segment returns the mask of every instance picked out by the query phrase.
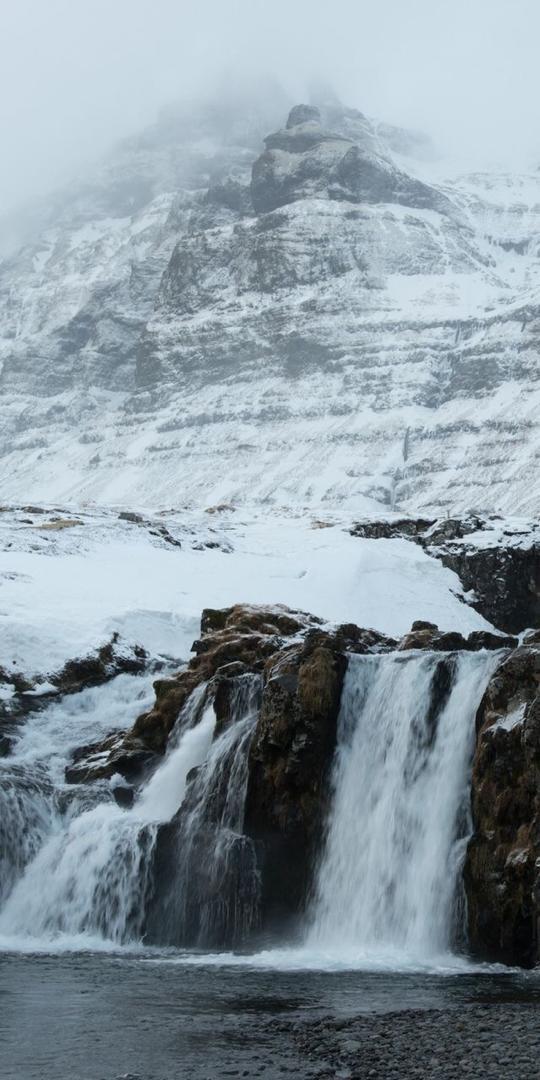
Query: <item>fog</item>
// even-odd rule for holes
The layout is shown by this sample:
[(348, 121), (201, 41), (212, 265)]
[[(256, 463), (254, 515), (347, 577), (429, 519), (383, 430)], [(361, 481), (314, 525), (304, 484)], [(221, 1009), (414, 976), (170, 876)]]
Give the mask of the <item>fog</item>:
[(313, 77), (326, 80), (344, 101), (382, 119), (424, 129), (433, 136), (442, 150), (475, 164), (486, 158), (533, 159), (540, 145), (537, 120), (540, 82), (537, 48), (540, 28), (539, 0), (325, 0), (19, 0), (2, 0), (0, 15), (0, 135), (3, 167), (0, 171), (0, 213), (53, 188), (105, 151), (111, 142), (150, 123), (164, 103), (208, 94), (224, 72), (244, 77), (275, 76), (294, 99), (302, 100)]

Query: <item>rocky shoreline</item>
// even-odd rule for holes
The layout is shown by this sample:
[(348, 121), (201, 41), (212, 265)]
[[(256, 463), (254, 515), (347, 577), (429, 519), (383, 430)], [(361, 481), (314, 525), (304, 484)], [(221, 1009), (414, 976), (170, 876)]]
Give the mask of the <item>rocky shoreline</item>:
[(540, 1051), (540, 1030), (538, 1026), (538, 1003), (473, 1004), (459, 1009), (418, 1009), (387, 1013), (363, 1015), (347, 1020), (325, 1018), (308, 1024), (276, 1024), (284, 1038), (287, 1033), (306, 1061), (305, 1078), (317, 1077), (321, 1080), (377, 1080), (425, 1078), (432, 1080), (455, 1080), (462, 1077), (481, 1077), (485, 1080), (529, 1080), (538, 1073), (538, 1058)]

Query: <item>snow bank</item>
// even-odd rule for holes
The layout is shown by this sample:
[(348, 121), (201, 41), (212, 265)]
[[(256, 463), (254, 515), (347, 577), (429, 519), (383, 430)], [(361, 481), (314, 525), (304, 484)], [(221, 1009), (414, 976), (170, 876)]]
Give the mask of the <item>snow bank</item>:
[(34, 551), (28, 543), (29, 529), (14, 525), (0, 555), (0, 665), (28, 672), (51, 672), (71, 657), (84, 654), (118, 630), (125, 639), (141, 644), (153, 654), (185, 659), (198, 632), (201, 611), (204, 606), (220, 607), (237, 603), (282, 603), (312, 612), (332, 622), (352, 622), (398, 636), (407, 630), (415, 618), (429, 619), (444, 629), (466, 633), (489, 625), (479, 614), (460, 601), (461, 586), (456, 575), (407, 540), (361, 540), (350, 536), (343, 521), (320, 529), (310, 519), (226, 513), (212, 517), (211, 534), (219, 548), (201, 548), (200, 539), (210, 537), (208, 514), (183, 521), (159, 518), (177, 536), (182, 534), (182, 548), (161, 542), (149, 528), (119, 522), (116, 513), (85, 513), (83, 526), (66, 529), (51, 539), (49, 549), (36, 542)]

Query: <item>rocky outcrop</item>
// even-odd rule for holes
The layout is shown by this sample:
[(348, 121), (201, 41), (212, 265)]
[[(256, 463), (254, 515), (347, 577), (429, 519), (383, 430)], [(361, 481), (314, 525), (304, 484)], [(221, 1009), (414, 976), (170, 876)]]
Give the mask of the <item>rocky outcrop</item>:
[(472, 809), (474, 833), (468, 846), (464, 874), (467, 897), (469, 943), (472, 951), (483, 959), (532, 966), (539, 961), (540, 892), (540, 647), (536, 644), (517, 649), (505, 660), (492, 679), (480, 707), (477, 720), (478, 731), (472, 778)]
[(482, 649), (500, 649), (515, 648), (518, 644), (518, 639), (507, 635), (498, 634), (487, 631), (473, 631), (466, 638), (458, 632), (441, 632), (436, 625), (420, 620), (413, 623), (411, 631), (404, 635), (397, 646), (399, 651), (417, 649), (441, 652), (466, 651), (476, 651)]
[(0, 669), (0, 687), (5, 691), (0, 700), (0, 757), (8, 755), (18, 726), (27, 714), (44, 709), (52, 700), (68, 694), (76, 694), (89, 687), (102, 685), (121, 673), (137, 674), (145, 670), (149, 664), (149, 658), (145, 649), (138, 645), (129, 645), (121, 640), (118, 633), (114, 633), (108, 642), (87, 656), (68, 660), (60, 670), (46, 674), (30, 676), (18, 671)]
[(466, 543), (456, 544), (447, 544), (444, 549), (433, 551), (445, 565), (457, 573), (466, 591), (472, 591), (471, 605), (493, 624), (510, 633), (518, 633), (529, 627), (540, 627), (540, 537), (530, 544), (512, 546), (503, 540), (501, 544), (485, 548), (467, 547)]
[(320, 110), (314, 106), (298, 105), (291, 110), (285, 128), (265, 138), (265, 150), (253, 166), (251, 189), (253, 206), (257, 214), (267, 213), (300, 199), (319, 197), (352, 203), (389, 203), (456, 214), (450, 201), (438, 191), (402, 172), (394, 164), (372, 131), (367, 139), (368, 124), (360, 112), (354, 116), (361, 133), (360, 140), (354, 138), (352, 124), (350, 135), (344, 135), (342, 123), (334, 130), (324, 126)]
[(321, 623), (315, 617), (292, 611), (284, 607), (260, 608), (238, 605), (227, 609), (205, 609), (202, 614), (200, 639), (193, 643), (194, 657), (179, 674), (171, 678), (159, 679), (154, 683), (155, 701), (153, 708), (139, 717), (130, 731), (117, 733), (98, 743), (78, 749), (66, 773), (67, 782), (74, 783), (104, 778), (119, 773), (130, 780), (139, 775), (148, 765), (155, 764), (166, 749), (169, 736), (184, 706), (195, 689), (202, 684), (212, 680), (219, 720), (223, 725), (227, 720), (227, 688), (234, 677), (247, 672), (262, 672), (267, 658), (282, 648), (285, 642)]
[(456, 573), (464, 588), (464, 599), (490, 622), (508, 634), (517, 634), (528, 628), (540, 627), (540, 530), (537, 524), (526, 521), (502, 522), (498, 516), (469, 515), (462, 518), (396, 518), (387, 520), (358, 522), (351, 531), (353, 535), (366, 539), (390, 539), (398, 537), (414, 541)]

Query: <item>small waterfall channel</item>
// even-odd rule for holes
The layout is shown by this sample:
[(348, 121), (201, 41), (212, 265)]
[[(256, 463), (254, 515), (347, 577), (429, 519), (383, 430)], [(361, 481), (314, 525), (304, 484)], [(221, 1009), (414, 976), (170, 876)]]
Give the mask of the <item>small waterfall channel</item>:
[[(152, 703), (151, 678), (124, 675), (107, 685), (65, 699), (28, 718), (11, 755), (0, 761), (0, 948), (30, 947), (37, 942), (69, 947), (146, 944), (194, 949), (226, 949), (245, 944), (258, 928), (260, 879), (254, 842), (243, 833), (250, 746), (261, 707), (262, 677), (238, 675), (230, 701), (230, 722), (217, 727), (211, 686), (198, 686), (180, 713), (164, 758), (136, 795), (132, 808), (121, 808), (113, 798), (110, 780), (70, 786), (63, 779), (72, 749), (128, 725)], [(341, 958), (353, 964), (382, 955), (389, 964), (405, 955), (423, 962), (450, 950), (460, 923), (460, 868), (469, 831), (468, 792), (476, 710), (500, 653), (402, 653), (349, 657), (338, 724), (338, 741), (332, 773), (332, 803), (306, 922), (305, 951)]]

